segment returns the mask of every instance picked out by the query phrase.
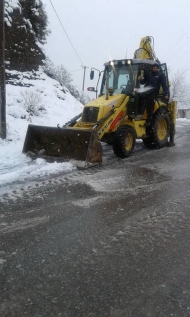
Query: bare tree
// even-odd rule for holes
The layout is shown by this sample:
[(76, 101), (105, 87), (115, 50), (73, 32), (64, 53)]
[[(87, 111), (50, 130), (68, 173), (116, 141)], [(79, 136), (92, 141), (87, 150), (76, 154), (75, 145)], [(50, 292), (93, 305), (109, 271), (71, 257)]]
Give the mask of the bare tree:
[(185, 73), (186, 75), (186, 71), (184, 70), (179, 70), (170, 75), (170, 86), (171, 84), (170, 91), (170, 100), (176, 100), (178, 104), (178, 109), (181, 108), (186, 108), (190, 107), (190, 103), (189, 86), (186, 80)]
[(63, 65), (59, 65), (61, 66), (57, 66), (56, 69), (55, 79), (63, 86), (63, 85), (68, 88), (72, 81), (73, 81), (69, 72), (65, 69)]
[(64, 67), (63, 65), (57, 66), (55, 66), (53, 62), (47, 57), (44, 63), (43, 69), (46, 74), (50, 77), (56, 80), (63, 86), (64, 86), (69, 89), (70, 84), (71, 86), (72, 79), (71, 75), (69, 73)]
[(43, 68), (44, 72), (50, 77), (53, 78), (58, 81), (61, 85), (66, 87), (69, 91), (71, 95), (77, 99), (77, 100), (83, 104), (85, 104), (89, 102), (90, 101), (90, 97), (89, 96), (85, 94), (72, 84), (73, 79), (72, 78), (70, 73), (65, 69), (63, 65), (57, 66), (55, 66), (53, 62), (47, 57), (46, 58)]

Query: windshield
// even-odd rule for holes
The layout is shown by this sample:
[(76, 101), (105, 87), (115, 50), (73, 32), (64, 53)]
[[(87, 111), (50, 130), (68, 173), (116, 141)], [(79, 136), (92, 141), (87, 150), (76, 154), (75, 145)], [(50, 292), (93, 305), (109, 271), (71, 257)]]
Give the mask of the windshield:
[(106, 78), (108, 78), (107, 86), (109, 90), (114, 90), (113, 93), (114, 94), (126, 93), (126, 95), (128, 91), (130, 94), (133, 90), (135, 86), (137, 78), (138, 69), (138, 65), (114, 65), (112, 66), (110, 65), (105, 68), (104, 76), (101, 89), (101, 94), (106, 94)]

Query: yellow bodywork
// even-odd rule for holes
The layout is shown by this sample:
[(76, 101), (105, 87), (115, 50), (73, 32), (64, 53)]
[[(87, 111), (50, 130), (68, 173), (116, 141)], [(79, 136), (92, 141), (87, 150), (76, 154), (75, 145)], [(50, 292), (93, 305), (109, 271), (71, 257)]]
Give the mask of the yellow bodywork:
[[(90, 129), (94, 129), (97, 133), (99, 139), (101, 142), (102, 137), (108, 133), (113, 132), (117, 130), (119, 126), (123, 125), (127, 125), (132, 127), (135, 131), (137, 140), (143, 138), (146, 136), (146, 127), (145, 125), (147, 118), (146, 108), (142, 115), (139, 119), (135, 118), (133, 119), (127, 115), (127, 108), (130, 98), (131, 97), (121, 94), (117, 94), (119, 95), (109, 96), (109, 99), (105, 99), (105, 96), (102, 96), (92, 101), (84, 106), (84, 110), (87, 107), (98, 108), (98, 121), (107, 116), (107, 117), (101, 124), (96, 127), (96, 122), (83, 122), (81, 118), (75, 125), (74, 128)], [(176, 116), (175, 117), (176, 109), (176, 102), (171, 102), (168, 106), (170, 113), (170, 117), (171, 123), (175, 124)], [(156, 100), (154, 107), (154, 114), (158, 110), (160, 106), (166, 107), (166, 104), (160, 101), (158, 103)]]
[[(118, 94), (118, 95), (111, 96), (106, 101), (105, 96), (103, 96), (98, 98), (85, 105), (83, 111), (85, 111), (85, 108), (96, 107), (98, 108), (98, 117), (96, 122), (83, 122), (81, 118), (74, 127), (77, 128), (90, 129), (94, 129), (96, 130), (100, 140), (104, 135), (106, 133), (115, 131), (117, 128), (121, 123), (121, 121), (123, 121), (126, 116), (126, 106), (129, 100), (129, 96), (126, 96), (122, 94)], [(94, 128), (94, 127), (99, 119), (100, 120), (105, 117), (107, 116), (108, 115), (107, 119), (104, 120), (101, 124)], [(115, 124), (114, 123), (114, 119), (115, 121), (116, 119)], [(113, 130), (112, 128), (113, 125)]]
[[(65, 159), (67, 160), (71, 158), (77, 160), (85, 161), (87, 163), (101, 163), (102, 159), (102, 149), (100, 141), (103, 141), (109, 143), (108, 139), (110, 134), (115, 134), (120, 127), (126, 127), (127, 126), (133, 128), (135, 139), (146, 139), (146, 125), (147, 117), (146, 110), (140, 115), (136, 116), (134, 118), (128, 115), (128, 108), (130, 104), (130, 97), (123, 94), (118, 94), (105, 98), (105, 95), (94, 100), (84, 106), (83, 113), (86, 110), (92, 110), (98, 113), (96, 120), (89, 122), (85, 122), (82, 114), (81, 119), (73, 126), (69, 127), (57, 128), (29, 125), (23, 149), (23, 153), (31, 153), (33, 158), (40, 157), (46, 158), (49, 157), (54, 158), (54, 160)], [(169, 111), (168, 113), (170, 117), (170, 133), (172, 137), (175, 133), (176, 110), (177, 104), (173, 100), (167, 107)], [(167, 131), (166, 121), (164, 119), (159, 121), (158, 136), (161, 141), (164, 139)], [(129, 152), (133, 145), (134, 139), (132, 133), (129, 132), (125, 139), (125, 150)], [(165, 107), (167, 106), (160, 101), (155, 103), (154, 108), (154, 112), (156, 112), (160, 106)], [(131, 107), (135, 106), (135, 102)]]
[[(146, 133), (144, 124), (147, 117), (146, 112), (142, 115), (141, 119), (137, 120), (129, 118), (127, 114), (127, 105), (129, 101), (130, 97), (122, 94), (120, 94), (113, 96), (109, 96), (108, 100), (105, 99), (105, 96), (100, 97), (97, 99), (91, 102), (83, 107), (96, 107), (99, 109), (98, 120), (104, 117), (110, 113), (108, 117), (98, 126), (94, 128), (97, 132), (100, 141), (104, 135), (108, 133), (116, 131), (119, 126), (124, 125), (128, 125), (132, 127), (136, 132), (136, 138), (142, 138)], [(91, 129), (95, 126), (96, 122), (90, 123), (92, 122), (83, 122), (81, 118), (74, 127), (76, 128)], [(158, 106), (155, 106), (156, 110)], [(113, 111), (111, 114), (111, 109)]]

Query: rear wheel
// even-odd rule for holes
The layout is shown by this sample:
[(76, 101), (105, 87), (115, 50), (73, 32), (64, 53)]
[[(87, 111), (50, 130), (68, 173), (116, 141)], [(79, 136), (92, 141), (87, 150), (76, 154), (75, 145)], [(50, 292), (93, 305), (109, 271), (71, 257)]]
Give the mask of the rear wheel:
[(163, 114), (159, 112), (154, 116), (153, 123), (151, 127), (148, 127), (149, 131), (148, 132), (149, 136), (143, 140), (144, 145), (148, 148), (160, 148), (165, 147), (168, 141), (170, 125), (170, 122), (168, 114)]
[(133, 151), (135, 143), (136, 136), (135, 132), (133, 128), (129, 126), (121, 126), (115, 133), (115, 140), (113, 146), (113, 150), (116, 156), (122, 158), (126, 158), (130, 156)]

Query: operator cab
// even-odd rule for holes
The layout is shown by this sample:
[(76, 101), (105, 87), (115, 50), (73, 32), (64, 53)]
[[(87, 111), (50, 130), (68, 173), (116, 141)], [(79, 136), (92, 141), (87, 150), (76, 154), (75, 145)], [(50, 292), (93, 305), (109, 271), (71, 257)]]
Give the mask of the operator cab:
[[(140, 84), (137, 77), (143, 73), (146, 78), (152, 67), (155, 62), (154, 60), (142, 59), (126, 59), (122, 60), (114, 60), (104, 64), (105, 68), (100, 92), (100, 95), (105, 95), (107, 91), (114, 95), (121, 94), (125, 94), (130, 96), (131, 94), (134, 95), (135, 89), (140, 88)], [(166, 64), (160, 64), (160, 72), (163, 72), (166, 77), (167, 84), (168, 80)]]
[[(132, 114), (133, 116), (142, 115), (145, 108), (145, 99), (141, 100), (142, 92), (139, 88), (143, 88), (138, 79), (139, 75), (143, 75), (145, 78), (151, 70), (152, 66), (155, 62), (154, 60), (142, 59), (125, 59), (123, 60), (115, 60), (104, 64), (105, 68), (100, 92), (100, 96), (107, 95), (107, 97), (116, 95), (120, 94), (124, 94), (129, 97), (128, 110), (129, 111), (128, 115)], [(160, 67), (161, 73), (162, 71), (166, 76), (167, 74), (166, 64), (162, 64)], [(168, 81), (167, 75), (167, 80)]]
[(104, 95), (108, 92), (110, 95), (125, 94), (129, 96), (133, 94), (133, 90), (136, 84), (137, 73), (138, 67), (137, 65), (132, 65), (130, 64), (130, 60), (126, 60), (120, 61), (113, 61), (105, 64), (105, 69), (100, 92), (100, 95)]

